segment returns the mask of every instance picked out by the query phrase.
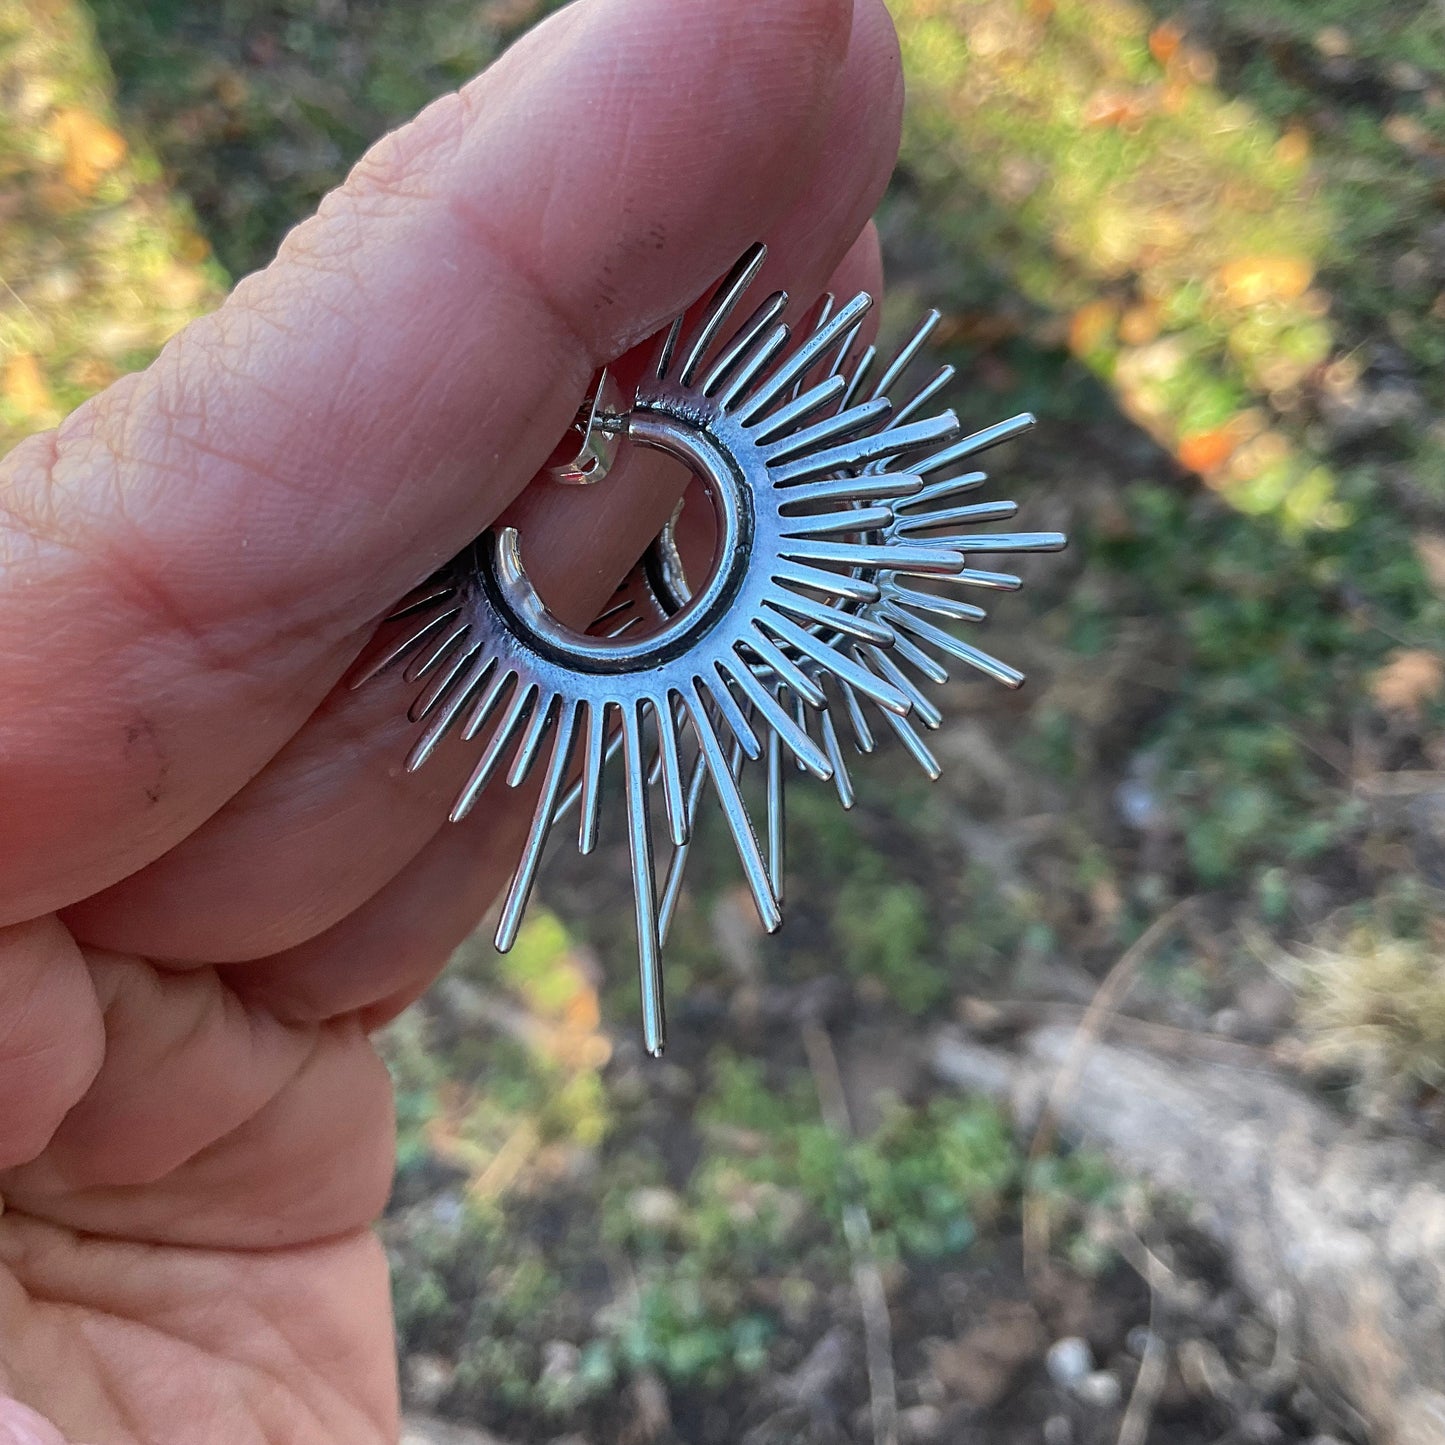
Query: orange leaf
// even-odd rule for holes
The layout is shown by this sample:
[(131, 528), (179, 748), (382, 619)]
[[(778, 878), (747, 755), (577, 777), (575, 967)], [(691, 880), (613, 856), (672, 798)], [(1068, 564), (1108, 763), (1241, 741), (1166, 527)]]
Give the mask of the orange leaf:
[(9, 360), (0, 381), (0, 393), (25, 416), (36, 416), (53, 408), (53, 399), (44, 374), (36, 358), (28, 353), (18, 353)]
[(1167, 65), (1177, 52), (1183, 40), (1184, 32), (1182, 26), (1173, 21), (1164, 21), (1156, 26), (1149, 35), (1148, 46), (1151, 54), (1160, 65)]
[(123, 137), (94, 114), (79, 108), (66, 108), (57, 112), (51, 122), (51, 130), (60, 142), (64, 151), (63, 174), (66, 184), (81, 195), (92, 195), (103, 177), (120, 165), (127, 153), (127, 145)]
[(211, 253), (210, 243), (205, 237), (194, 231), (188, 231), (182, 236), (178, 248), (178, 254), (181, 260), (190, 264), (198, 264), (206, 260)]
[(1069, 349), (1077, 356), (1088, 356), (1112, 340), (1118, 316), (1118, 308), (1113, 302), (1101, 299), (1087, 303), (1076, 311), (1070, 319), (1068, 337)]
[(1312, 283), (1314, 272), (1313, 264), (1306, 257), (1286, 255), (1264, 255), (1237, 259), (1226, 264), (1218, 271), (1218, 280), (1228, 301), (1237, 306), (1255, 305), (1272, 300), (1293, 300), (1303, 296)]
[(1131, 307), (1123, 314), (1119, 326), (1119, 337), (1124, 344), (1132, 346), (1145, 345), (1158, 337), (1161, 329), (1161, 308), (1157, 302), (1147, 301)]
[(1295, 126), (1284, 132), (1274, 147), (1275, 158), (1288, 168), (1296, 169), (1308, 163), (1311, 152), (1311, 144), (1308, 132), (1301, 127)]
[(1148, 99), (1142, 94), (1114, 88), (1104, 88), (1091, 95), (1085, 104), (1082, 119), (1089, 127), (1125, 127), (1137, 124), (1149, 114), (1150, 107)]
[(1191, 471), (1207, 473), (1222, 467), (1231, 457), (1237, 444), (1237, 438), (1232, 428), (1227, 425), (1181, 438), (1176, 448), (1176, 454), (1180, 462)]

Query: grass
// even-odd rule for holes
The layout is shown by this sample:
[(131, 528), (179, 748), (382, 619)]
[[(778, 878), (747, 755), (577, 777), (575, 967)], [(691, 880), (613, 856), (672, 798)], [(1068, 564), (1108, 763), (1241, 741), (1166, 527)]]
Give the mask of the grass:
[(10, 99), (0, 110), (0, 190), (6, 200), (0, 232), (0, 451), (39, 428), (55, 424), (81, 400), (119, 375), (147, 363), (167, 338), (189, 320), (219, 303), (226, 282), (190, 207), (165, 189), (154, 151), (117, 129), (110, 72), (83, 7), (0, 0), (0, 93)]
[(1323, 938), (1284, 965), (1300, 992), (1300, 1018), (1308, 1059), (1313, 1065), (1344, 1069), (1379, 1103), (1426, 1091), (1445, 1092), (1445, 931), (1441, 927), (1439, 898), (1413, 893), (1383, 899), (1338, 922)]

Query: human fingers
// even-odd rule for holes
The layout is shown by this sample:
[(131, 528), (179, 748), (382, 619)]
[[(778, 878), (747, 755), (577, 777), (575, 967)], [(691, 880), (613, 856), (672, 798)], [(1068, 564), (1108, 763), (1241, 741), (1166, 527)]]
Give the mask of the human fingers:
[[(428, 844), (475, 760), (470, 749), (446, 743), (414, 777), (400, 767), (416, 737), (405, 716), (416, 690), (395, 673), (381, 677), (356, 693), (342, 685), (263, 772), (205, 825), (155, 864), (67, 912), (67, 920), (88, 943), (170, 959), (245, 960), (283, 951), (336, 924), (380, 889)], [(814, 182), (773, 234), (770, 283), (809, 298), (824, 288), (873, 289), (879, 274), (876, 235), (867, 221), (887, 180), (897, 143), (901, 84), (891, 23), (879, 0), (859, 0), (838, 111)], [(522, 534), (525, 558), (544, 596), (574, 622), (590, 618), (675, 505), (678, 484), (651, 452), (639, 452), (600, 487), (572, 489), (543, 484), (528, 489), (506, 513)], [(501, 827), (497, 809), (517, 806), (516, 796), (497, 788), (479, 810)]]
[(594, 367), (633, 346), (691, 300), (807, 189), (821, 148), (852, 25), (852, 0), (580, 0), (481, 77), (377, 145), (263, 272), (242, 283), (221, 310), (186, 329), (146, 372), (125, 379), (4, 460), (0, 677), (8, 702), (0, 728), (0, 813), (23, 822), (0, 839), (0, 921), (37, 915), (123, 877), (176, 843), (235, 793), (299, 727), (352, 658), (367, 622), (481, 530), (535, 473), (572, 414)]

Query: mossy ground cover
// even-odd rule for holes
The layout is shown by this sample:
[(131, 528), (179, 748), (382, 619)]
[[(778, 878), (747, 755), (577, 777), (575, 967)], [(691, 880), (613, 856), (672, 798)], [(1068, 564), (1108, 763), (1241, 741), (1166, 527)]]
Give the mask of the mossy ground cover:
[[(561, 857), (542, 887), (548, 904), (504, 963), (478, 943), (388, 1040), (402, 1122), (397, 1193), (386, 1221), (409, 1399), (525, 1438), (864, 1439), (870, 1431), (846, 1208), (864, 1208), (889, 1297), (906, 1428), (1036, 1439), (1043, 1417), (1063, 1410), (1080, 1440), (1117, 1433), (1117, 1412), (1090, 1415), (1052, 1393), (1039, 1361), (1049, 1334), (1087, 1332), (1127, 1379), (1126, 1335), (1145, 1310), (1107, 1224), (1137, 1213), (1097, 1161), (1063, 1157), (1030, 1168), (1001, 1116), (932, 1084), (920, 1041), (979, 997), (1083, 997), (1148, 922), (1183, 898), (1196, 904), (1144, 971), (1139, 1005), (1192, 1028), (1279, 1030), (1249, 1016), (1248, 992), (1267, 966), (1299, 991), (1303, 1065), (1354, 1080), (1380, 1118), (1439, 1128), (1441, 899), (1445, 869), (1445, 26), (1436, 6), (1381, 0), (1219, 0), (1176, 7), (1125, 0), (896, 0), (911, 95), (903, 160), (882, 220), (894, 278), (889, 325), (936, 303), (961, 414), (981, 424), (1027, 407), (1043, 425), (995, 469), (1032, 526), (1068, 528), (1071, 552), (1027, 566), (1029, 592), (1002, 605), (992, 641), (1032, 675), (1017, 697), (959, 678), (945, 690), (944, 781), (932, 788), (896, 749), (858, 763), (858, 807), (844, 818), (829, 790), (801, 779), (791, 798), (788, 930), (767, 941), (750, 921), (718, 818), (707, 818), (673, 943), (673, 1061), (654, 1067), (637, 1057), (625, 858), (615, 845), (584, 868)], [(57, 419), (259, 266), (372, 137), (473, 72), (554, 5), (535, 0), (0, 1), (0, 446)], [(1049, 1199), (1059, 1271), (1048, 1302), (1024, 1304), (1016, 1236), (1024, 1188)], [(826, 1124), (801, 1028), (831, 1037), (854, 1114), (849, 1139)], [(974, 1340), (972, 1327), (1041, 1308), (995, 1391), (976, 1361), (1006, 1356), (1007, 1328)], [(1184, 1392), (1161, 1440), (1213, 1439), (1229, 1424)], [(1309, 1411), (1272, 1402), (1277, 1439), (1313, 1433)], [(1226, 1331), (1218, 1346), (1240, 1372), (1249, 1349)]]

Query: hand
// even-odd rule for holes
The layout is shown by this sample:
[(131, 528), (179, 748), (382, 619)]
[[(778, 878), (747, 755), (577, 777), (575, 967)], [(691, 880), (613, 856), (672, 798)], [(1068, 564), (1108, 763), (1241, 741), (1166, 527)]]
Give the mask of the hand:
[(399, 1429), (385, 1261), (370, 1228), (388, 1193), (393, 1153), (391, 1090), (367, 1033), (421, 993), (509, 872), (530, 805), (495, 792), (459, 827), (444, 814), (472, 759), (458, 746), (405, 778), (407, 688), (398, 679), (351, 692), (341, 680), (392, 603), (503, 513), (521, 528), (530, 568), (559, 611), (590, 617), (673, 507), (672, 483), (638, 457), (590, 492), (528, 484), (564, 432), (596, 367), (630, 351), (705, 292), (751, 240), (771, 242), (768, 278), (799, 296), (877, 285), (877, 246), (867, 222), (894, 160), (901, 97), (896, 44), (881, 0), (581, 0), (539, 28), (482, 77), (385, 140), (224, 306), (177, 337), (148, 371), (125, 379), (4, 460), (0, 520), (0, 817), (0, 1390), (15, 1439), (168, 1445), (394, 1441)]

